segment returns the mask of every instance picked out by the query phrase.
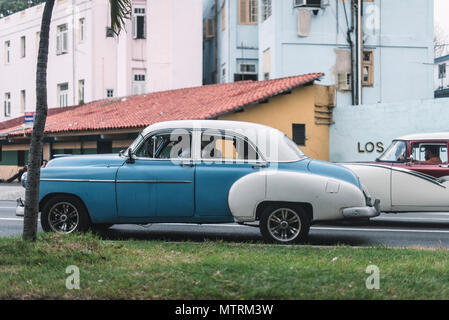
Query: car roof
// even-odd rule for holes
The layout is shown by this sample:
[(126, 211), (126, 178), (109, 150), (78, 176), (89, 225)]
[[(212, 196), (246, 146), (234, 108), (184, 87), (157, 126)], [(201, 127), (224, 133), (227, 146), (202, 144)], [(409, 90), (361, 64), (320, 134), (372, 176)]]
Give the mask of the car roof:
[(171, 121), (159, 122), (149, 126), (141, 133), (144, 135), (153, 131), (165, 129), (187, 129), (191, 128), (198, 129), (206, 129), (229, 130), (237, 131), (242, 130), (249, 130), (247, 129), (258, 131), (268, 131), (272, 134), (285, 134), (280, 131), (271, 127), (255, 123), (245, 122), (239, 121), (217, 120), (178, 120), (176, 121)]
[(404, 140), (408, 141), (415, 140), (449, 140), (449, 132), (439, 132), (437, 133), (430, 133), (412, 134), (408, 135), (395, 139), (396, 140)]

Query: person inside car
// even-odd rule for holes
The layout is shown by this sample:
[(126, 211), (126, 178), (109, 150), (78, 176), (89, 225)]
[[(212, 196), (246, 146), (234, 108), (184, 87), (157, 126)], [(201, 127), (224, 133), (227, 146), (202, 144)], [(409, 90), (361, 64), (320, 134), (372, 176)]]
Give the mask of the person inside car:
[(441, 164), (440, 154), (439, 146), (427, 146), (426, 149), (425, 157), (426, 161), (425, 163), (428, 164)]

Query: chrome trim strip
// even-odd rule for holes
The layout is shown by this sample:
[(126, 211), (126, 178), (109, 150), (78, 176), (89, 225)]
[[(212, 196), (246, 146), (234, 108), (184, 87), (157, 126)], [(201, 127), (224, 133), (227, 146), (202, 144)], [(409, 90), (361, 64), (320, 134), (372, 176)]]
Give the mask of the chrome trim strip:
[(175, 184), (179, 183), (181, 184), (194, 183), (191, 181), (172, 181), (166, 180), (168, 181), (160, 180), (119, 180), (121, 181), (117, 181), (117, 183), (144, 183), (163, 184)]
[(447, 187), (441, 183), (438, 179), (432, 176), (416, 171), (408, 169), (403, 168), (399, 168), (392, 166), (364, 163), (337, 163), (344, 166), (347, 165), (353, 165), (366, 166), (383, 168), (412, 175), (437, 185), (443, 188)]
[(121, 183), (151, 183), (160, 184), (179, 183), (194, 183), (191, 181), (187, 181), (165, 180), (122, 180), (118, 181), (112, 180), (100, 180), (78, 179), (42, 179), (39, 181), (54, 182), (77, 182), (98, 183), (116, 183), (114, 182)]
[(40, 179), (40, 181), (53, 182), (83, 182), (102, 183), (113, 183), (116, 181), (114, 180), (100, 180), (82, 179)]

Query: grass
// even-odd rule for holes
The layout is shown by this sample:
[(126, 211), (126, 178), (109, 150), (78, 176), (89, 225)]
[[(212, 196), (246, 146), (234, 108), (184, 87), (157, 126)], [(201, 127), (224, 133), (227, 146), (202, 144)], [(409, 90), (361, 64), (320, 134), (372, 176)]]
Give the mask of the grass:
[[(0, 299), (7, 299), (449, 299), (449, 251), (444, 250), (404, 249), (393, 249), (384, 247), (366, 248), (336, 247), (332, 248), (316, 248), (305, 246), (282, 246), (242, 243), (209, 242), (197, 243), (170, 243), (159, 241), (104, 241), (92, 234), (64, 236), (53, 234), (41, 234), (36, 243), (28, 243), (16, 238), (0, 238)], [(367, 265), (377, 265), (380, 270), (380, 290), (368, 290), (365, 285)], [(68, 276), (65, 272), (68, 265), (77, 265), (80, 270), (80, 290), (68, 290), (65, 285)]]

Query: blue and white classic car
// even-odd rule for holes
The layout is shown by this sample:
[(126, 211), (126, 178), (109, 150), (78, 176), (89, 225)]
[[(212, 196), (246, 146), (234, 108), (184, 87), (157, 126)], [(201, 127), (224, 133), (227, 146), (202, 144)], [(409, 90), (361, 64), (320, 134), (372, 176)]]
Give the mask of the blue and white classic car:
[(242, 224), (258, 222), (263, 238), (268, 242), (287, 243), (303, 242), (307, 237), (311, 224), (318, 221), (376, 217), (379, 213), (379, 201), (373, 201), (363, 190), (358, 178), (352, 171), (339, 165), (308, 158), (291, 139), (276, 129), (252, 123), (210, 120), (206, 121), (178, 121), (158, 123), (150, 126), (144, 130), (127, 150), (115, 155), (72, 156), (51, 160), (41, 172), (40, 193), (41, 224), (44, 231), (66, 233), (110, 226), (116, 224), (183, 223), (199, 224), (236, 222)]

